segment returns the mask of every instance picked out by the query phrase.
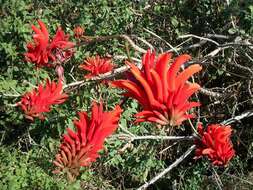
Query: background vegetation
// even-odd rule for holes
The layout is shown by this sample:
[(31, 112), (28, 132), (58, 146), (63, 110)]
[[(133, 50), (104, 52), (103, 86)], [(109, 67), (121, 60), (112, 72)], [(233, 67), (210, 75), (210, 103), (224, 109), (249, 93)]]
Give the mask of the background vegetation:
[[(169, 165), (187, 149), (187, 143), (174, 144), (167, 141), (135, 141), (127, 146), (125, 141), (108, 139), (104, 150), (100, 159), (89, 168), (84, 169), (82, 174), (75, 183), (68, 183), (63, 176), (56, 176), (51, 173), (53, 167), (51, 163), (57, 151), (61, 134), (65, 132), (66, 126), (71, 126), (77, 111), (82, 110), (89, 110), (91, 100), (101, 97), (107, 102), (107, 107), (111, 108), (120, 101), (118, 91), (93, 83), (89, 83), (70, 92), (70, 99), (64, 104), (55, 108), (47, 115), (48, 119), (44, 122), (37, 120), (33, 123), (26, 122), (20, 109), (12, 105), (20, 100), (20, 96), (47, 77), (54, 78), (54, 74), (46, 69), (35, 69), (33, 64), (25, 62), (23, 54), (26, 50), (26, 43), (31, 40), (32, 35), (31, 24), (35, 24), (38, 19), (43, 20), (47, 25), (51, 34), (55, 32), (57, 26), (61, 25), (65, 31), (73, 36), (73, 28), (78, 25), (85, 27), (85, 34), (91, 36), (103, 36), (117, 34), (126, 34), (141, 37), (145, 39), (156, 48), (157, 52), (166, 51), (172, 47), (177, 48), (177, 53), (190, 53), (196, 62), (202, 63), (204, 69), (195, 80), (202, 86), (211, 90), (221, 96), (209, 96), (201, 94), (197, 97), (202, 103), (200, 119), (204, 122), (220, 122), (253, 109), (253, 96), (252, 91), (253, 65), (253, 5), (250, 0), (246, 1), (233, 1), (191, 0), (187, 1), (175, 0), (171, 1), (149, 0), (132, 1), (118, 0), (96, 0), (92, 1), (52, 0), (41, 1), (31, 0), (0, 0), (0, 7), (0, 139), (0, 189), (4, 190), (19, 189), (121, 189), (136, 188), (153, 177)], [(234, 135), (233, 140), (237, 155), (227, 168), (214, 168), (205, 159), (194, 161), (192, 155), (171, 172), (156, 183), (149, 189), (216, 189), (220, 179), (224, 189), (253, 189), (253, 136), (252, 117), (233, 122)], [(65, 65), (65, 75), (67, 83), (73, 82), (73, 75), (76, 80), (81, 80), (84, 73), (77, 68), (85, 57), (98, 54), (110, 56), (121, 55), (126, 55), (125, 42), (120, 40), (111, 40), (100, 43), (93, 43), (78, 47), (74, 58)], [(120, 123), (131, 132), (138, 135), (158, 134), (162, 132), (149, 124), (133, 125), (131, 118), (138, 111), (138, 104), (134, 101), (128, 99), (124, 106), (125, 111)], [(176, 133), (186, 135), (190, 125), (186, 122)], [(210, 39), (212, 41), (182, 36), (186, 34), (192, 34)], [(142, 55), (135, 52), (131, 49), (130, 54), (139, 59)], [(161, 152), (165, 148), (172, 144), (174, 148)], [(138, 45), (146, 49), (146, 45), (136, 41)], [(148, 31), (150, 30), (164, 40), (161, 40)], [(120, 66), (124, 61), (115, 61)]]

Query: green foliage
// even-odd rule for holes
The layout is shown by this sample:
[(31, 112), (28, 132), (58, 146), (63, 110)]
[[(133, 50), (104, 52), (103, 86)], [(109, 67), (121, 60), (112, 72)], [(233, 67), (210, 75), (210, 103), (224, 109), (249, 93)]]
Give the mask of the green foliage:
[(10, 149), (6, 147), (0, 147), (0, 157), (1, 163), (0, 167), (1, 171), (0, 178), (1, 179), (0, 186), (2, 190), (30, 189), (67, 189), (65, 188), (72, 189), (77, 189), (73, 187), (78, 185), (75, 184), (68, 184), (66, 180), (60, 179), (56, 180), (51, 177), (52, 175), (50, 171), (48, 166), (48, 162), (43, 162), (47, 159), (50, 159), (50, 155), (44, 155), (48, 152), (43, 151), (43, 149), (36, 149), (26, 152), (17, 151), (16, 149)]

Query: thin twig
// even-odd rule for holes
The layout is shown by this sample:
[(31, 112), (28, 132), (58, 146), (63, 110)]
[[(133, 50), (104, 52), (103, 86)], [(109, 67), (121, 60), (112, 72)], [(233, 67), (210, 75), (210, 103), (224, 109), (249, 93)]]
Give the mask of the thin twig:
[(101, 74), (97, 76), (92, 78), (79, 81), (77, 81), (67, 84), (62, 88), (64, 89), (69, 88), (75, 86), (80, 86), (87, 82), (96, 81), (98, 81), (111, 78), (116, 76), (122, 73), (123, 73), (129, 69), (129, 66), (125, 65), (127, 66), (123, 66), (119, 68), (115, 69), (112, 71), (102, 74)]
[(177, 142), (175, 142), (171, 145), (165, 148), (159, 152), (159, 154), (163, 154), (163, 152), (164, 152), (171, 148), (177, 144), (178, 144), (178, 140)]
[(191, 37), (196, 38), (202, 40), (208, 41), (213, 43), (214, 44), (218, 46), (219, 46), (221, 45), (217, 42), (208, 38), (199, 36), (192, 34), (189, 34), (185, 35), (179, 36), (179, 38), (184, 38), (182, 39), (186, 38), (190, 38)]
[(132, 133), (125, 127), (121, 125), (119, 125), (119, 128), (123, 131), (127, 133), (129, 134), (127, 135), (130, 135), (132, 137), (136, 136)]
[(253, 46), (253, 44), (247, 43), (238, 43), (230, 42), (232, 43), (228, 43), (217, 45), (220, 47), (236, 46), (244, 46), (249, 47)]
[(249, 110), (245, 112), (244, 112), (240, 115), (233, 117), (222, 122), (221, 124), (226, 125), (228, 125), (237, 121), (239, 121), (245, 118), (247, 118), (253, 116), (253, 110)]
[(153, 45), (148, 42), (144, 39), (140, 37), (136, 37), (137, 39), (145, 44), (152, 50), (154, 50), (154, 49)]
[(232, 177), (236, 179), (238, 179), (244, 182), (245, 183), (247, 183), (253, 186), (253, 183), (249, 181), (243, 179), (239, 177), (226, 173), (223, 173), (226, 175), (230, 177)]
[(136, 190), (143, 190), (150, 186), (150, 185), (154, 183), (162, 177), (169, 172), (175, 167), (183, 161), (195, 148), (195, 145), (192, 145), (189, 149), (174, 162), (167, 168), (160, 173), (148, 182), (144, 184)]
[(175, 52), (178, 54), (179, 54), (179, 53), (176, 48), (175, 48), (169, 43), (165, 40), (153, 32), (145, 28), (144, 29), (144, 30), (154, 36), (162, 41), (167, 45)]
[(134, 136), (126, 134), (119, 134), (112, 136), (124, 140), (132, 141), (137, 140), (193, 140), (194, 138), (194, 136), (157, 136), (153, 135), (141, 136)]
[(208, 38), (212, 38), (223, 39), (227, 39), (227, 40), (231, 38), (228, 36), (227, 36), (220, 34), (206, 34), (207, 39)]
[[(76, 86), (81, 86), (85, 83), (87, 82), (98, 81), (106, 79), (112, 78), (127, 71), (129, 68), (129, 66), (125, 65), (124, 66), (117, 68), (112, 71), (106, 72), (108, 73), (101, 74), (95, 77), (92, 77), (92, 78), (79, 81), (76, 81), (65, 85), (63, 88), (64, 89)], [(138, 63), (141, 61), (139, 59), (135, 58), (130, 58), (137, 62), (136, 66), (137, 65), (138, 67)], [(118, 56), (115, 58), (119, 59), (123, 59), (128, 57), (122, 56)]]
[(112, 39), (122, 39), (127, 41), (133, 48), (135, 50), (142, 53), (146, 53), (146, 50), (136, 45), (130, 37), (130, 36), (122, 34), (123, 35), (119, 35), (103, 36), (83, 36), (82, 39), (83, 41), (79, 44), (77, 45), (79, 46), (86, 45), (88, 43), (101, 42), (106, 41)]
[(217, 92), (214, 92), (208, 89), (201, 87), (199, 90), (200, 93), (207, 96), (218, 98), (222, 97), (222, 94)]
[(215, 180), (216, 180), (219, 190), (222, 190), (223, 185), (221, 180), (215, 169), (212, 167), (213, 172)]

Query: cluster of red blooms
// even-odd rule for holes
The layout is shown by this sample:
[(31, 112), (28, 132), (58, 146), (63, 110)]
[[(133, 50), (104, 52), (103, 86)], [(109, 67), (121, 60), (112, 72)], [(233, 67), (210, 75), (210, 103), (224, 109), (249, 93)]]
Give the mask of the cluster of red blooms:
[(60, 64), (61, 63), (70, 58), (73, 54), (73, 48), (75, 44), (74, 43), (69, 41), (69, 36), (64, 34), (63, 30), (59, 27), (53, 39), (50, 39), (48, 31), (44, 23), (40, 20), (38, 22), (40, 29), (33, 25), (32, 24), (32, 29), (33, 29), (35, 33), (33, 37), (34, 42), (27, 43), (27, 47), (28, 51), (25, 55), (27, 61), (34, 63), (37, 67), (50, 67), (54, 66), (53, 62), (54, 64), (57, 60)]
[(85, 62), (78, 67), (89, 72), (91, 72), (83, 77), (87, 78), (91, 78), (100, 75), (98, 74), (103, 74), (112, 71), (114, 67), (113, 62), (112, 64), (111, 59), (107, 58), (101, 58), (98, 54), (97, 56), (88, 58), (88, 59), (84, 61)]
[(38, 89), (34, 89), (30, 92), (28, 92), (22, 97), (20, 102), (19, 105), (24, 112), (26, 118), (32, 121), (37, 117), (42, 120), (45, 118), (43, 114), (45, 112), (50, 112), (51, 108), (52, 105), (57, 104), (61, 104), (66, 101), (67, 97), (68, 97), (67, 94), (62, 93), (62, 84), (61, 80), (57, 85), (55, 82), (51, 82), (47, 80), (46, 84), (43, 88), (43, 84), (39, 84)]
[(120, 115), (122, 111), (118, 104), (113, 111), (109, 112), (103, 112), (103, 103), (98, 104), (93, 101), (91, 118), (89, 119), (86, 112), (79, 112), (80, 120), (73, 120), (76, 130), (76, 132), (69, 128), (67, 128), (67, 134), (63, 135), (62, 142), (59, 152), (56, 156), (54, 163), (58, 168), (53, 173), (58, 173), (64, 170), (68, 173), (69, 180), (73, 180), (79, 173), (80, 167), (85, 166), (89, 166), (93, 162), (99, 157), (98, 151), (103, 150), (104, 139), (108, 136), (112, 134), (117, 128)]
[(222, 125), (218, 124), (214, 124), (208, 125), (206, 131), (204, 131), (202, 124), (198, 124), (198, 132), (200, 136), (200, 139), (196, 140), (197, 149), (196, 150), (196, 159), (201, 157), (205, 155), (212, 161), (213, 165), (217, 165), (226, 166), (231, 159), (235, 154), (232, 143), (230, 139), (232, 131), (231, 127), (229, 126)]
[(137, 122), (149, 121), (150, 122), (155, 122), (161, 125), (165, 125), (176, 126), (181, 124), (185, 120), (194, 116), (191, 114), (187, 114), (186, 111), (201, 104), (198, 102), (189, 102), (188, 98), (200, 88), (198, 84), (193, 84), (189, 82), (186, 82), (193, 74), (201, 70), (201, 66), (197, 64), (190, 66), (182, 72), (178, 73), (183, 64), (190, 59), (190, 55), (182, 55), (173, 60), (171, 59), (172, 55), (171, 53), (166, 53), (159, 55), (156, 59), (154, 51), (152, 54), (149, 50), (143, 57), (142, 62), (144, 69), (140, 70), (138, 67), (131, 63), (127, 63), (130, 67), (131, 72), (134, 78), (133, 80), (117, 80), (112, 82), (113, 86), (125, 89), (127, 91), (124, 95), (135, 99), (140, 103), (143, 108), (142, 112), (136, 114)]
[[(172, 53), (164, 53), (156, 56), (155, 52), (148, 50), (142, 59), (143, 68), (139, 69), (134, 63), (125, 62), (130, 68), (131, 75), (126, 79), (112, 81), (111, 85), (125, 90), (124, 96), (130, 97), (138, 101), (142, 108), (142, 111), (136, 114), (136, 122), (153, 122), (160, 125), (179, 126), (186, 120), (194, 117), (193, 113), (188, 113), (193, 107), (200, 106), (200, 102), (195, 102), (189, 101), (189, 98), (200, 89), (200, 85), (187, 81), (192, 76), (203, 68), (198, 64), (191, 65), (185, 69), (181, 70), (184, 64), (190, 60), (191, 56), (184, 54), (172, 59)], [(104, 140), (117, 129), (118, 123), (122, 111), (118, 104), (112, 112), (104, 112), (102, 103), (98, 104), (94, 102), (92, 108), (90, 120), (86, 112), (79, 112), (80, 120), (74, 120), (74, 124), (76, 128), (76, 132), (67, 127), (67, 134), (63, 135), (61, 146), (54, 163), (58, 168), (53, 172), (58, 173), (65, 170), (68, 173), (69, 179), (73, 180), (79, 173), (80, 167), (89, 165), (99, 157), (98, 151), (103, 149)], [(198, 129), (199, 137), (195, 142), (197, 147), (196, 152), (196, 159), (206, 155), (214, 165), (226, 165), (235, 153), (230, 138), (232, 130), (229, 126), (224, 126), (217, 124), (207, 126), (207, 130), (205, 131), (200, 123)], [(59, 28), (54, 38), (50, 42), (47, 30), (43, 22), (38, 21), (41, 29), (31, 26), (36, 34), (33, 36), (34, 40), (34, 44), (28, 44), (28, 53), (25, 54), (26, 58), (38, 66), (52, 66), (48, 63), (53, 62), (57, 59), (61, 62), (67, 57), (68, 51), (66, 48), (73, 47), (73, 43), (68, 41), (68, 36)], [(44, 119), (43, 113), (50, 111), (52, 105), (64, 103), (68, 96), (62, 92), (62, 82), (56, 83), (47, 81), (46, 86), (40, 84), (38, 88), (27, 93), (23, 96), (19, 105), (25, 113), (25, 117), (32, 120), (36, 117)], [(83, 77), (89, 78), (112, 71), (114, 66), (110, 59), (97, 57), (89, 58), (79, 67), (91, 73)], [(83, 33), (80, 28), (75, 28), (75, 34), (76, 38), (80, 37)], [(57, 52), (61, 51), (61, 57)]]

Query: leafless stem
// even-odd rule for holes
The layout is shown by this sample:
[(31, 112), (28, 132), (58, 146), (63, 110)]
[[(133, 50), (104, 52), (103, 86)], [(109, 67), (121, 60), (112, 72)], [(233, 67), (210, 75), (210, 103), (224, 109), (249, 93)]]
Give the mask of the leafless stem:
[(253, 183), (247, 180), (241, 178), (234, 175), (229, 174), (227, 173), (223, 173), (226, 175), (233, 178), (238, 179), (244, 182), (245, 183), (247, 183), (253, 186)]
[(80, 46), (84, 45), (88, 43), (100, 42), (105, 41), (112, 39), (122, 39), (127, 41), (133, 48), (135, 50), (142, 53), (147, 53), (145, 52), (147, 51), (142, 48), (136, 45), (131, 38), (127, 35), (121, 34), (123, 35), (119, 35), (103, 36), (85, 36), (81, 39), (84, 40), (78, 45)]
[(200, 93), (204, 95), (213, 97), (218, 98), (222, 97), (222, 94), (218, 93), (219, 92), (214, 92), (208, 89), (201, 87), (199, 90)]
[(191, 38), (191, 37), (206, 41), (212, 42), (214, 44), (218, 46), (221, 45), (219, 43), (211, 39), (204, 37), (199, 36), (192, 34), (187, 34), (189, 35), (183, 35), (178, 37), (181, 38)]
[[(81, 86), (86, 82), (98, 81), (111, 78), (116, 76), (125, 72), (129, 69), (129, 66), (125, 65), (124, 66), (117, 68), (112, 71), (106, 72), (108, 73), (101, 74), (97, 76), (92, 78), (79, 81), (77, 81), (67, 84), (62, 88), (65, 89), (76, 86)], [(116, 56), (117, 59), (122, 59), (127, 58), (126, 56)], [(140, 62), (140, 60), (136, 58), (130, 58), (132, 59), (138, 63)]]
[(167, 46), (171, 48), (171, 50), (172, 50), (178, 54), (179, 54), (176, 48), (175, 48), (169, 43), (165, 40), (153, 32), (149, 30), (144, 28), (144, 30), (157, 38), (162, 41), (167, 45), (169, 45)]
[(137, 39), (147, 45), (150, 49), (154, 50), (154, 49), (153, 45), (148, 42), (144, 39), (140, 37), (136, 37)]
[(67, 84), (62, 88), (64, 89), (69, 88), (75, 86), (80, 86), (84, 84), (85, 82), (98, 81), (111, 78), (116, 76), (122, 73), (123, 73), (129, 69), (129, 66), (122, 66), (122, 67), (115, 69), (112, 71), (102, 74), (101, 74), (97, 76), (92, 78), (79, 81), (77, 81)]
[(253, 110), (249, 110), (245, 112), (244, 112), (240, 115), (236, 116), (222, 122), (221, 124), (226, 125), (228, 125), (237, 121), (239, 121), (245, 118), (247, 118), (253, 116)]
[(153, 135), (141, 136), (134, 136), (126, 134), (117, 134), (119, 135), (114, 135), (114, 137), (117, 137), (119, 139), (131, 141), (138, 140), (193, 140), (194, 138), (194, 136), (157, 136)]
[(184, 160), (195, 148), (195, 145), (192, 145), (189, 149), (174, 162), (167, 168), (160, 173), (148, 182), (144, 184), (136, 190), (143, 190), (150, 186), (150, 185), (154, 183), (162, 177), (169, 172)]
[(212, 38), (223, 39), (227, 39), (227, 40), (231, 37), (219, 34), (206, 34), (207, 39), (208, 38)]

